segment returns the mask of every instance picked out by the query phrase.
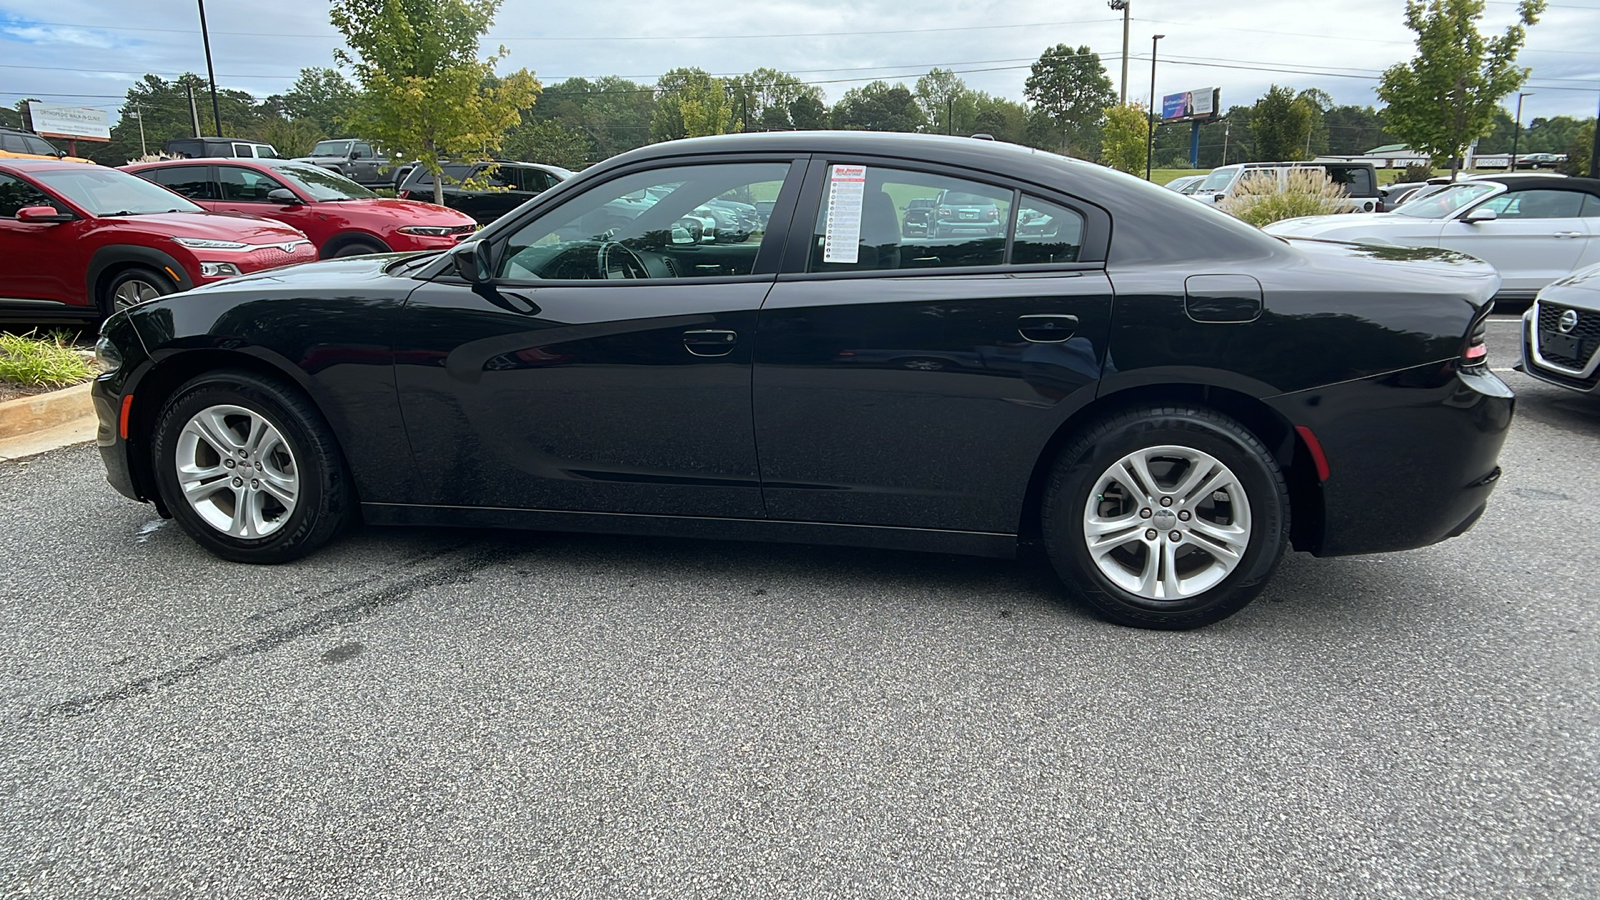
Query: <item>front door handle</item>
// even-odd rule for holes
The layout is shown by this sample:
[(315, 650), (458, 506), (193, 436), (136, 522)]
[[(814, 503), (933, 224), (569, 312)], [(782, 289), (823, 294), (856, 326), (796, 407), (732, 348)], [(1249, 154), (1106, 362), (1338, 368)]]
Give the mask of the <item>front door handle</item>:
[(719, 357), (728, 355), (733, 349), (738, 336), (735, 331), (705, 329), (707, 330), (691, 330), (683, 333), (683, 342), (686, 348), (691, 354), (701, 357)]
[(1567, 231), (1563, 232), (1558, 232), (1554, 234), (1554, 237), (1560, 239), (1567, 238), (1565, 239), (1577, 238), (1583, 236), (1584, 232)]
[(1039, 343), (1063, 343), (1073, 337), (1079, 324), (1079, 319), (1075, 315), (1057, 314), (1037, 314), (1018, 317), (1018, 333), (1027, 341)]

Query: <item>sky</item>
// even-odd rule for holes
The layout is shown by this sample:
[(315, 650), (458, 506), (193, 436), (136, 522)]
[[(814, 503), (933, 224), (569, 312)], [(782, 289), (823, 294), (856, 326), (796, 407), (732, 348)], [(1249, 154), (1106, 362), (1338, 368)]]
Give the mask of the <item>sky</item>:
[[(934, 66), (956, 70), (972, 88), (1021, 101), (1029, 64), (1052, 44), (1087, 45), (1100, 55), (1115, 85), (1120, 86), (1122, 16), (1101, 0), (896, 0), (731, 2), (711, 0), (593, 0), (576, 3), (506, 0), (482, 46), (488, 52), (503, 44), (511, 53), (499, 70), (531, 69), (545, 83), (575, 76), (621, 75), (647, 83), (672, 67), (698, 67), (714, 74), (738, 74), (762, 66), (786, 71), (822, 88), (830, 105), (846, 91), (876, 78), (911, 83)], [(1219, 86), (1223, 108), (1253, 103), (1272, 83), (1327, 91), (1338, 104), (1377, 104), (1374, 87), (1383, 68), (1411, 58), (1414, 46), (1403, 21), (1404, 0), (1342, 0), (1336, 4), (1297, 0), (1131, 0), (1129, 99), (1143, 101), (1150, 93), (1152, 35), (1160, 33), (1156, 95)], [(57, 103), (108, 109), (114, 119), (129, 86), (146, 72), (172, 78), (185, 71), (206, 72), (196, 0), (0, 0), (0, 105), (9, 106), (27, 95)], [(218, 85), (262, 97), (286, 91), (303, 67), (330, 66), (342, 39), (328, 20), (328, 0), (211, 0), (206, 10)], [(1600, 0), (1556, 0), (1532, 30), (1518, 62), (1533, 69), (1523, 104), (1523, 122), (1557, 115), (1594, 116), (1600, 95)], [(1490, 0), (1481, 29), (1497, 32), (1515, 19), (1514, 0)]]

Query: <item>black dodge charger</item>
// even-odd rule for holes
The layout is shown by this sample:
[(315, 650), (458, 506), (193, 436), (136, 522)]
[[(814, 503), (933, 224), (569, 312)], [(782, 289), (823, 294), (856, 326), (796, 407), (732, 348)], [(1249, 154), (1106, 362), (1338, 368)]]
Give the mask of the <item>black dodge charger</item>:
[[(301, 265), (158, 299), (108, 319), (100, 345), (106, 372), (95, 382), (100, 447), (114, 488), (175, 518), (196, 541), (230, 561), (276, 563), (308, 554), (353, 522), (481, 526), (843, 544), (1001, 556), (1040, 543), (1070, 591), (1116, 623), (1159, 628), (1193, 628), (1231, 615), (1260, 592), (1287, 547), (1327, 557), (1422, 547), (1465, 532), (1486, 509), (1514, 398), (1486, 364), (1483, 324), (1499, 279), (1488, 265), (1448, 252), (1278, 240), (1184, 197), (1095, 165), (995, 142), (916, 135), (823, 132), (725, 136), (651, 145), (589, 168), (446, 254), (375, 257)], [(959, 192), (998, 221), (997, 228), (904, 229), (906, 211)], [(718, 229), (715, 208), (771, 209), (758, 229)]]

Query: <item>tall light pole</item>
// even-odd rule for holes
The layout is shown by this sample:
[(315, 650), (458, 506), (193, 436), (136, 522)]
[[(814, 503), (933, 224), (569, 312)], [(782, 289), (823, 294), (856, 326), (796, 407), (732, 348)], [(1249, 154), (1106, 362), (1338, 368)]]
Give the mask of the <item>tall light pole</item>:
[(1149, 124), (1149, 133), (1147, 139), (1147, 164), (1146, 177), (1147, 181), (1151, 180), (1151, 176), (1153, 152), (1153, 138), (1155, 127), (1155, 104), (1157, 100), (1155, 91), (1157, 54), (1158, 42), (1166, 35), (1158, 34), (1152, 37), (1151, 79), (1150, 90), (1150, 103), (1148, 116)]
[(223, 136), (220, 121), (220, 111), (209, 39), (204, 6), (204, 0), (198, 0), (199, 13), (204, 47), (205, 51), (216, 132), (216, 136)]
[(1517, 167), (1517, 151), (1521, 128), (1520, 121), (1523, 98), (1534, 94), (1534, 92), (1519, 92), (1516, 113), (1512, 149), (1508, 167), (1508, 171), (1514, 172)]
[(1128, 77), (1130, 10), (1131, 0), (1108, 0), (1108, 6), (1115, 11), (1121, 11), (1123, 15), (1123, 36), (1121, 60), (1121, 84), (1120, 104), (1127, 105)]
[(142, 120), (142, 111), (137, 108), (129, 114), (133, 117), (138, 120), (139, 126), (141, 145), (141, 158), (147, 155), (145, 132)]

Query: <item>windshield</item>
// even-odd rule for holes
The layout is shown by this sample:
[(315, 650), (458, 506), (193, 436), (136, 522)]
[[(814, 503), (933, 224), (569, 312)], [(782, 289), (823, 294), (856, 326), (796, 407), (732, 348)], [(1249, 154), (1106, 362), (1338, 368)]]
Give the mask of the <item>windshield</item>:
[(274, 171), (293, 183), (316, 201), (331, 201), (369, 199), (377, 197), (376, 193), (337, 173), (316, 166), (306, 165), (279, 165), (274, 167)]
[(149, 214), (171, 212), (204, 212), (202, 208), (177, 194), (143, 179), (115, 169), (85, 166), (80, 169), (37, 171), (32, 174), (38, 181), (95, 217)]
[(1491, 183), (1474, 183), (1449, 186), (1435, 193), (1406, 201), (1394, 210), (1396, 214), (1425, 219), (1443, 219), (1465, 206), (1474, 203), (1499, 190), (1499, 186)]
[(1238, 167), (1224, 167), (1216, 170), (1206, 177), (1197, 190), (1201, 191), (1218, 191), (1227, 187), (1240, 170)]
[(351, 142), (347, 141), (321, 141), (316, 144), (309, 155), (313, 157), (338, 157), (342, 158), (348, 156)]

